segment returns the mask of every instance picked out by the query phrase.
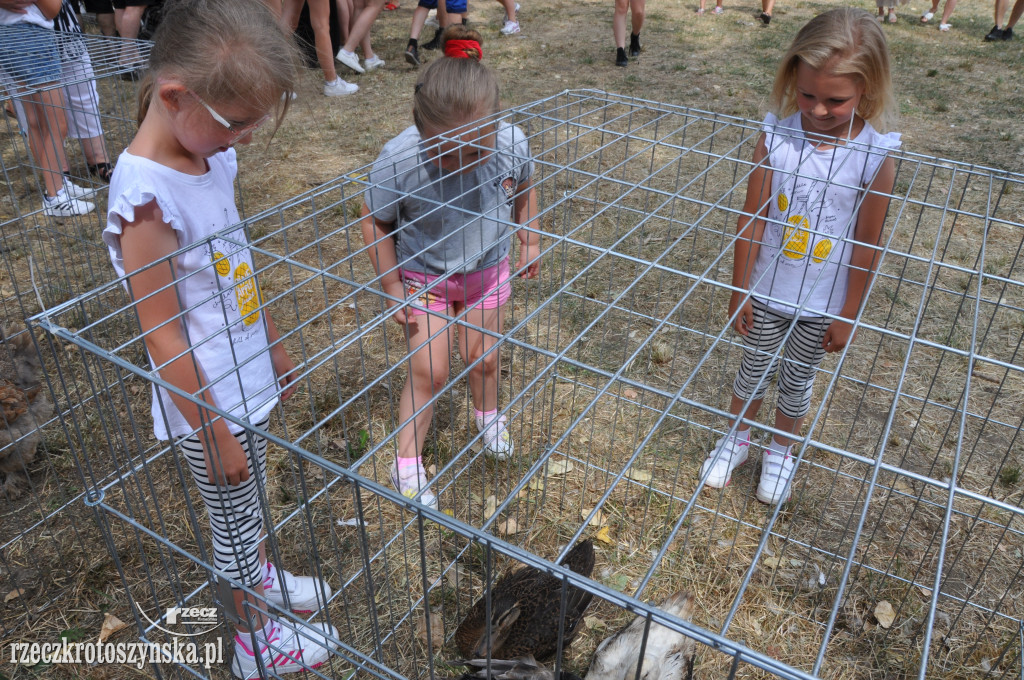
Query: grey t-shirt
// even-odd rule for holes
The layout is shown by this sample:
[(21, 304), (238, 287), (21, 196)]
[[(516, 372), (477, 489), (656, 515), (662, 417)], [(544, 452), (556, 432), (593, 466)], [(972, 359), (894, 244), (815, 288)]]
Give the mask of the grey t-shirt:
[(533, 165), (525, 135), (518, 127), (499, 123), (495, 151), (479, 166), (464, 174), (443, 172), (427, 155), (419, 131), (412, 125), (385, 145), (370, 173), (371, 188), (366, 195), (367, 206), (378, 221), (395, 224), (396, 255), (400, 267), (432, 275), (442, 275), (476, 271), (497, 265), (508, 255), (512, 214), (517, 188), (532, 176)]

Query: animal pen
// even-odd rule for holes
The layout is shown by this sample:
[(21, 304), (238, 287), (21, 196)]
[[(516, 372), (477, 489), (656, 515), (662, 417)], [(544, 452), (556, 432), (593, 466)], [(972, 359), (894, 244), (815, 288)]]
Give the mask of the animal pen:
[[(435, 510), (395, 492), (387, 476), (396, 448), (397, 402), (409, 353), (387, 303), (420, 304), (383, 295), (364, 246), (358, 215), (370, 180), (365, 167), (244, 221), (256, 270), (234, 280), (239, 308), (272, 314), (299, 371), (298, 392), (275, 411), (266, 432), (230, 415), (231, 422), (270, 439), (267, 552), (293, 572), (321, 575), (335, 591), (319, 618), (339, 628), (338, 650), (314, 677), (430, 678), (459, 675), (450, 635), (495, 577), (521, 564), (542, 569), (595, 594), (583, 629), (558, 664), (582, 675), (597, 643), (636, 613), (697, 639), (696, 677), (859, 678), (1018, 678), (1024, 675), (1019, 594), (1024, 582), (1022, 399), (1024, 395), (1024, 177), (906, 152), (895, 153), (897, 178), (879, 251), (880, 263), (852, 346), (826, 358), (819, 371), (790, 502), (774, 508), (754, 501), (757, 464), (739, 469), (721, 491), (700, 485), (700, 465), (717, 438), (729, 430), (728, 392), (742, 347), (729, 322), (733, 241), (760, 126), (756, 122), (590, 91), (571, 91), (502, 112), (529, 136), (540, 209), (541, 271), (534, 280), (516, 280), (497, 348), (502, 360), (501, 404), (517, 451), (500, 463), (483, 455), (462, 364), (453, 359), (450, 381), (437, 393), (424, 458), (434, 469)], [(121, 575), (142, 639), (164, 643), (177, 631), (165, 617), (168, 607), (223, 603), (223, 581), (212, 571), (207, 521), (181, 489), (188, 476), (174, 449), (153, 439), (148, 392), (162, 380), (150, 370), (138, 323), (119, 280), (48, 307), (32, 319), (37, 340), (57, 367), (50, 383), (85, 480), (86, 497)], [(571, 545), (589, 536), (598, 548), (596, 568), (586, 579), (555, 564)], [(665, 616), (652, 603), (684, 587), (696, 595), (693, 622)], [(227, 677), (228, 670), (187, 663), (152, 667), (163, 677)], [(210, 241), (197, 245), (215, 268), (225, 257)], [(767, 441), (770, 415), (756, 426), (758, 454)], [(198, 639), (231, 635), (225, 619)], [(465, 317), (450, 317), (448, 328), (465, 328)]]
[[(0, 525), (0, 581), (8, 587), (0, 607), (0, 638), (5, 638), (22, 625), (34, 623), (44, 610), (55, 608), (81, 578), (83, 548), (102, 540), (94, 527), (78, 522), (84, 490), (56, 411), (65, 410), (71, 405), (61, 396), (41, 392), (34, 408), (12, 419), (9, 413), (0, 431), (0, 503), (5, 507)], [(26, 319), (46, 307), (61, 304), (109, 280), (111, 272), (106, 248), (98, 238), (106, 219), (101, 207), (83, 216), (55, 218), (44, 215), (42, 171), (29, 152), (29, 146), (16, 117), (0, 116), (0, 167), (5, 187), (0, 194), (0, 304), (5, 331), (0, 338), (0, 362), (26, 363), (40, 370), (38, 351), (22, 328)], [(148, 58), (149, 42), (56, 32), (62, 55), (78, 63), (82, 50), (90, 59), (91, 73), (77, 67), (69, 70), (63, 84), (66, 117), (85, 116), (102, 127), (101, 143), (113, 161), (134, 136), (136, 85), (120, 78), (129, 68), (120, 65), (122, 50), (135, 50), (140, 60)], [(77, 185), (97, 192), (89, 201), (103, 201), (107, 186), (89, 174), (81, 140), (74, 137), (48, 142), (64, 145), (69, 163), (68, 175)], [(6, 372), (0, 377), (6, 388), (14, 379)], [(21, 454), (35, 451), (40, 449), (34, 460)], [(98, 105), (96, 117), (85, 112)]]

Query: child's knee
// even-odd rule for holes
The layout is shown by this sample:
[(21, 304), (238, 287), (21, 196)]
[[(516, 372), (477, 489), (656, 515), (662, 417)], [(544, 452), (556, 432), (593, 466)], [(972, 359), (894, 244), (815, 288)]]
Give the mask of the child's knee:
[(473, 371), (481, 372), (485, 375), (492, 375), (496, 374), (500, 366), (500, 359), (499, 352), (494, 349), (485, 353), (483, 347), (480, 347), (478, 351), (470, 353), (476, 355), (468, 358), (469, 362), (474, 365)]

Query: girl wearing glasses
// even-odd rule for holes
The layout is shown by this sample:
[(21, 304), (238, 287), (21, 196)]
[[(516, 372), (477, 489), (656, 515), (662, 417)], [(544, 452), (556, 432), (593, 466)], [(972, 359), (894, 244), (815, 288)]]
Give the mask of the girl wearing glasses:
[(328, 624), (297, 625), (278, 616), (281, 609), (307, 614), (322, 608), (333, 592), (321, 579), (295, 576), (267, 561), (263, 525), (266, 472), (266, 440), (218, 416), (209, 406), (265, 429), (275, 404), (294, 393), (295, 368), (261, 299), (251, 253), (233, 199), (237, 143), (249, 144), (254, 132), (274, 114), (284, 115), (297, 75), (294, 47), (280, 30), (272, 13), (258, 0), (177, 0), (167, 3), (139, 94), (139, 132), (119, 160), (110, 183), (107, 224), (103, 234), (115, 268), (133, 297), (150, 360), (161, 381), (200, 401), (201, 405), (161, 386), (154, 386), (152, 412), (156, 438), (173, 441), (174, 453), (188, 465), (209, 514), (215, 567), (231, 581), (239, 623), (231, 672), (237, 677), (296, 672), (319, 665), (328, 659), (337, 631)]

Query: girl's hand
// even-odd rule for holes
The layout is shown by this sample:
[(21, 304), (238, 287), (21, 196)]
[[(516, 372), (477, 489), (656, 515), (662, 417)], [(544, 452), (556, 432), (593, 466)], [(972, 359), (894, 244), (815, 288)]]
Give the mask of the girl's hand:
[(288, 399), (296, 392), (298, 385), (296, 384), (297, 376), (297, 371), (295, 366), (281, 343), (272, 346), (271, 354), (272, 364), (280, 387), (285, 388), (280, 397), (283, 402)]
[[(237, 439), (230, 433), (225, 424), (221, 423), (222, 427), (208, 428), (205, 433), (199, 433), (202, 441), (207, 435), (213, 438), (213, 451), (204, 440), (204, 448), (209, 482), (221, 486), (236, 486), (249, 479), (248, 459)], [(213, 433), (214, 428), (218, 434)]]
[[(398, 302), (388, 299), (387, 302), (388, 307), (394, 309), (392, 316), (393, 320), (397, 323), (404, 326), (416, 325), (415, 317), (408, 313), (408, 307), (400, 307)], [(404, 285), (400, 282), (389, 284), (384, 284), (383, 288), (385, 293), (394, 298), (405, 299), (405, 292)]]
[(831, 353), (840, 351), (851, 343), (855, 334), (852, 324), (848, 322), (837, 319), (831, 322), (823, 338), (822, 346), (825, 351)]
[(740, 291), (733, 291), (729, 305), (729, 317), (732, 318), (735, 314), (734, 328), (740, 335), (747, 336), (753, 327), (753, 308), (750, 296)]
[(540, 248), (539, 244), (535, 244), (521, 243), (520, 252), (520, 257), (515, 266), (517, 270), (525, 268), (519, 275), (520, 278), (529, 279), (534, 278), (539, 274), (540, 258)]

